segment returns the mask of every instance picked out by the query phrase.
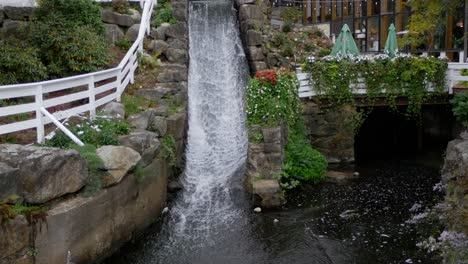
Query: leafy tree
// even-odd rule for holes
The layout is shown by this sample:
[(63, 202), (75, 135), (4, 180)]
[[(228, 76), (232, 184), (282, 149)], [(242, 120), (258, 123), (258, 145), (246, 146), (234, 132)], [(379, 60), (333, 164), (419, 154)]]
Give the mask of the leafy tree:
[(407, 45), (418, 46), (425, 44), (427, 49), (430, 49), (434, 47), (434, 38), (436, 30), (438, 26), (446, 24), (447, 18), (450, 15), (454, 14), (456, 10), (462, 7), (464, 2), (463, 0), (411, 0), (406, 3), (410, 6), (413, 12), (414, 11), (410, 17), (409, 23), (407, 27), (408, 33), (405, 35), (400, 43), (401, 48)]

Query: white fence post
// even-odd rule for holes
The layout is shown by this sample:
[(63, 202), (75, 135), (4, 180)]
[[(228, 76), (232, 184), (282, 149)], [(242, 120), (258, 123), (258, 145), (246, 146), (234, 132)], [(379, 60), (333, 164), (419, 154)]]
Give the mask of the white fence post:
[(121, 102), (121, 96), (123, 91), (122, 91), (123, 89), (121, 88), (122, 84), (122, 72), (123, 71), (119, 70), (116, 81), (117, 82), (117, 86), (116, 90), (117, 94), (116, 100), (117, 102)]
[(464, 57), (464, 51), (460, 51), (459, 54), (459, 63), (464, 63), (463, 59)]
[(94, 119), (96, 117), (96, 113), (95, 94), (95, 90), (94, 75), (92, 75), (91, 77), (90, 75), (90, 80), (88, 84), (89, 101), (90, 109), (90, 115), (91, 119)]
[(43, 115), (41, 111), (41, 109), (43, 106), (43, 89), (42, 85), (38, 85), (36, 89), (35, 98), (36, 107), (35, 105), (36, 119), (36, 124), (37, 142), (40, 144), (44, 143), (44, 134), (45, 136), (44, 128), (44, 124)]

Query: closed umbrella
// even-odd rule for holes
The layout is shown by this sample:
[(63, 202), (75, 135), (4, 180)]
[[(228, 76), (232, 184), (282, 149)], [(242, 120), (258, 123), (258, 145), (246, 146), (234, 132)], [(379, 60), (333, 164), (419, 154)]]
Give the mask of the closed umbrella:
[(338, 56), (349, 57), (350, 55), (357, 56), (360, 54), (359, 50), (353, 38), (350, 30), (347, 24), (344, 24), (344, 25), (339, 35), (331, 53), (332, 56)]
[(391, 57), (395, 57), (397, 52), (398, 52), (397, 37), (397, 35), (395, 27), (393, 23), (392, 23), (389, 28), (387, 39), (385, 45), (384, 52), (390, 56)]

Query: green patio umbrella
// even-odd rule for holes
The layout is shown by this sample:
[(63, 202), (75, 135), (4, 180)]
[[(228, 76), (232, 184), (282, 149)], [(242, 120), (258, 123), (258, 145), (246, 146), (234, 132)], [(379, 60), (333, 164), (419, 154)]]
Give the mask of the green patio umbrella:
[(347, 24), (344, 24), (331, 53), (332, 56), (341, 56), (348, 57), (351, 55), (358, 56), (360, 53), (355, 42), (353, 38), (350, 30)]
[(398, 52), (397, 37), (396, 30), (394, 24), (392, 23), (389, 28), (387, 39), (385, 45), (384, 52), (390, 56), (391, 57), (395, 57), (396, 53)]

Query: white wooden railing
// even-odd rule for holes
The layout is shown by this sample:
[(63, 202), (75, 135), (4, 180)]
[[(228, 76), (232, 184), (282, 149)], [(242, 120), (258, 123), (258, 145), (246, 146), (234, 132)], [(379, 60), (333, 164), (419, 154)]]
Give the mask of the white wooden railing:
[[(62, 120), (78, 114), (89, 112), (91, 118), (95, 117), (97, 108), (114, 100), (119, 101), (123, 92), (129, 83), (133, 83), (135, 71), (138, 66), (138, 52), (142, 50), (145, 34), (149, 34), (151, 29), (151, 17), (153, 9), (157, 3), (157, 0), (145, 0), (141, 2), (143, 11), (138, 37), (117, 67), (110, 69), (71, 77), (33, 83), (0, 86), (0, 100), (12, 99), (16, 102), (27, 102), (6, 106), (0, 106), (0, 135), (36, 128), (37, 143), (43, 143), (45, 130), (44, 126), (51, 123), (57, 124), (57, 120)], [(8, 121), (19, 115), (32, 112), (36, 113), (32, 119), (17, 121)], [(67, 94), (51, 98), (50, 94), (59, 91)], [(65, 110), (56, 111), (57, 108), (65, 108), (73, 102), (73, 107)], [(64, 126), (58, 127), (67, 134), (71, 134)], [(82, 143), (72, 138), (78, 145)]]
[[(468, 76), (461, 76), (460, 71), (463, 69), (468, 69), (468, 63), (448, 63), (448, 67), (446, 75), (447, 84), (446, 89), (447, 94), (453, 94), (453, 86), (461, 81), (468, 81)], [(300, 66), (296, 70), (297, 76), (300, 82), (299, 93), (299, 97), (302, 98), (312, 97), (317, 95), (316, 90), (312, 89), (310, 85), (308, 73), (302, 73)], [(353, 93), (357, 95), (362, 94), (366, 94), (366, 89), (361, 85), (356, 85), (353, 90)]]

